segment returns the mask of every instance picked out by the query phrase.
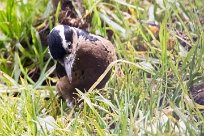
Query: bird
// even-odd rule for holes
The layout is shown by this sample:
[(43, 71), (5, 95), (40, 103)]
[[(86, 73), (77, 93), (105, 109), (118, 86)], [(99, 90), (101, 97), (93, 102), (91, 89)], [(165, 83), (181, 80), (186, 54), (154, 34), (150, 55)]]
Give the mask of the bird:
[[(66, 99), (68, 107), (72, 107), (76, 101), (78, 95), (77, 94), (76, 88), (85, 93), (97, 80), (103, 73), (106, 69), (113, 61), (117, 60), (115, 48), (113, 44), (108, 40), (98, 35), (95, 35), (84, 30), (66, 25), (56, 25), (50, 32), (48, 36), (48, 47), (52, 58), (57, 61), (56, 66), (56, 72), (59, 79), (56, 84), (56, 89), (59, 95)], [(109, 79), (111, 74), (111, 69), (100, 83), (96, 87), (98, 90), (104, 87), (106, 83)]]

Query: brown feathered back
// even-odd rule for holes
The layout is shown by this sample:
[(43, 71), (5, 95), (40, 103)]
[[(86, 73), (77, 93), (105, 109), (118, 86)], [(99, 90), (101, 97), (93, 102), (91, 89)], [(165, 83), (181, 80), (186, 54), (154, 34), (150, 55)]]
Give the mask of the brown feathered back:
[[(72, 68), (72, 82), (70, 83), (68, 79), (65, 70), (61, 68), (63, 67), (58, 66), (57, 68), (58, 74), (60, 78), (57, 84), (57, 89), (61, 95), (65, 98), (69, 99), (77, 96), (73, 94), (76, 93), (75, 87), (84, 92), (89, 89), (103, 73), (106, 69), (110, 63), (116, 60), (116, 55), (114, 47), (111, 42), (99, 36), (95, 37), (99, 40), (95, 41), (90, 41), (81, 37), (78, 38), (80, 39), (76, 39), (74, 40), (79, 40), (78, 42), (79, 46), (78, 50), (76, 52), (75, 60), (73, 65)], [(99, 84), (97, 87), (99, 89), (104, 87), (110, 76), (111, 72), (111, 70)], [(64, 77), (63, 75), (64, 72)]]

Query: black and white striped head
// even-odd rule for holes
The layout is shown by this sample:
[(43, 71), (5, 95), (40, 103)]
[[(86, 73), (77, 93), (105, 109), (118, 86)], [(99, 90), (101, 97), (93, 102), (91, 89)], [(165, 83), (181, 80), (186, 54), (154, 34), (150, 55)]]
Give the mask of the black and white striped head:
[(63, 59), (64, 56), (71, 53), (76, 52), (76, 51), (78, 47), (78, 43), (79, 43), (82, 41), (90, 42), (94, 42), (98, 40), (97, 36), (89, 33), (83, 30), (73, 27), (72, 27), (65, 25), (58, 25), (52, 29), (48, 37), (48, 41), (49, 49), (51, 55), (54, 59), (59, 60)]
[(63, 25), (58, 25), (52, 29), (48, 37), (48, 39), (49, 51), (52, 57), (56, 60), (64, 67), (70, 82), (72, 81), (72, 66), (74, 62), (76, 53), (76, 44), (73, 42), (78, 42), (74, 39), (76, 39), (77, 35), (75, 28), (69, 26)]
[(64, 25), (59, 25), (55, 27), (51, 30), (51, 31), (49, 35), (48, 40), (49, 50), (51, 55), (54, 59), (59, 60), (63, 59), (66, 54), (70, 54), (73, 46), (73, 29), (71, 27)]

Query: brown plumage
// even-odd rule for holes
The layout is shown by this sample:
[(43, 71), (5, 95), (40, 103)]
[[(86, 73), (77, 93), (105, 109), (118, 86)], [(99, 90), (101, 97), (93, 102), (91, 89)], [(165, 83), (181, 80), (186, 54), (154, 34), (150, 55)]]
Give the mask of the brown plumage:
[[(57, 56), (57, 50), (51, 50), (53, 44), (51, 40), (49, 46), (51, 54), (56, 60), (59, 60), (59, 63), (57, 63), (56, 69), (59, 79), (57, 83), (57, 91), (66, 99), (73, 102), (73, 98), (77, 98), (75, 87), (84, 92), (90, 88), (103, 73), (106, 69), (110, 63), (116, 60), (116, 56), (114, 47), (111, 42), (99, 36), (88, 33), (82, 30), (76, 28), (70, 27), (72, 31), (67, 34), (64, 32), (65, 36), (65, 41), (71, 41), (71, 48), (66, 48), (65, 49), (65, 55), (61, 58)], [(111, 70), (105, 77), (98, 85), (99, 86), (95, 87), (99, 89), (104, 87), (110, 76)], [(71, 40), (66, 40), (68, 37), (72, 36)], [(59, 33), (60, 29), (56, 29)], [(67, 46), (62, 45), (63, 48)], [(64, 62), (61, 61), (64, 60)]]

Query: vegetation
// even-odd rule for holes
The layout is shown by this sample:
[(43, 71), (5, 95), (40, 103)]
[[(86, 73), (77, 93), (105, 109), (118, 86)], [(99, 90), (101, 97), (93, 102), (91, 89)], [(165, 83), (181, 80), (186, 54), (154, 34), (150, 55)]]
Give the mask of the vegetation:
[[(202, 112), (204, 106), (195, 103), (188, 89), (204, 82), (204, 45), (204, 2), (200, 0), (192, 0), (188, 1), (182, 0), (158, 0), (154, 2), (145, 1), (127, 0), (123, 1), (117, 0), (84, 0), (83, 4), (87, 14), (91, 15), (89, 22), (91, 27), (86, 29), (90, 32), (101, 35), (107, 38), (111, 35), (110, 39), (115, 46), (118, 57), (118, 61), (112, 64), (114, 70), (110, 79), (105, 88), (101, 90), (92, 90), (88, 93), (83, 93), (78, 90), (80, 96), (84, 103), (80, 105), (76, 105), (73, 109), (69, 109), (64, 102), (56, 98), (55, 85), (57, 78), (53, 75), (55, 67), (55, 62), (49, 57), (47, 46), (42, 44), (36, 27), (35, 26), (43, 15), (46, 20), (51, 20), (51, 14), (47, 17), (47, 10), (49, 5), (47, 0), (22, 0), (18, 1), (14, 0), (0, 0), (0, 93), (0, 135), (113, 135), (141, 135), (145, 134), (150, 135), (196, 135), (203, 134), (204, 120)], [(152, 21), (158, 21), (159, 27), (148, 24)], [(58, 12), (53, 15), (58, 16)], [(59, 5), (57, 10), (59, 13)], [(75, 7), (78, 14), (77, 7)]]

